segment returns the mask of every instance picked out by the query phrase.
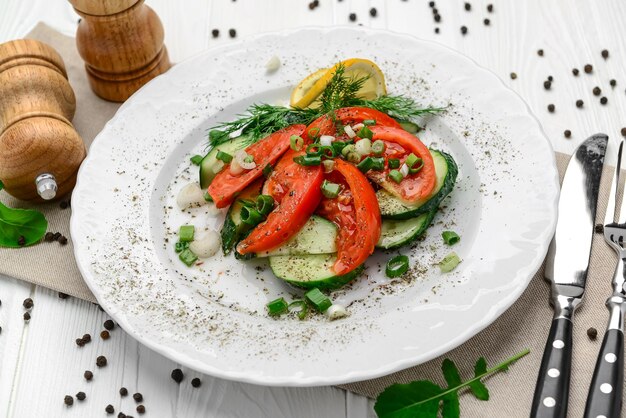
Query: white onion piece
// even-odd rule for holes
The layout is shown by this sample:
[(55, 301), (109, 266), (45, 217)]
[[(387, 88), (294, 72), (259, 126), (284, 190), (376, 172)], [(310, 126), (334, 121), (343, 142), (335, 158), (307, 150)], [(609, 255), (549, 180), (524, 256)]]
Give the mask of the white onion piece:
[(281, 61), (278, 57), (274, 55), (270, 59), (266, 64), (265, 66), (267, 71), (270, 72), (274, 72), (278, 70), (281, 65)]
[(248, 170), (252, 169), (256, 167), (256, 163), (254, 161), (248, 162), (245, 161), (246, 157), (252, 157), (244, 151), (246, 150), (240, 150), (235, 154), (235, 158), (234, 159), (243, 169)]
[(235, 176), (242, 173), (245, 170), (241, 166), (236, 159), (233, 159), (230, 164), (230, 169), (229, 167), (230, 174), (234, 175)]
[(402, 177), (407, 177), (409, 173), (409, 168), (406, 163), (403, 163), (401, 167), (400, 168), (400, 173), (404, 176)]
[(365, 138), (360, 140), (355, 143), (355, 148), (358, 153), (363, 156), (365, 155), (369, 155), (371, 152), (371, 140), (367, 138)]
[(349, 125), (345, 125), (347, 126), (344, 126), (344, 131), (348, 136), (348, 137), (352, 139), (352, 138), (356, 137), (356, 133), (354, 131)]
[(199, 207), (205, 204), (204, 193), (200, 187), (198, 183), (190, 183), (181, 189), (178, 194), (176, 199), (178, 207), (182, 210), (186, 209), (190, 207)]
[(189, 245), (189, 249), (200, 258), (207, 258), (212, 256), (216, 254), (219, 249), (221, 244), (220, 239), (220, 235), (216, 232), (211, 230), (202, 236), (195, 239)]
[(329, 173), (333, 171), (335, 163), (334, 160), (323, 160), (322, 163), (324, 171), (324, 173)]
[(212, 171), (216, 174), (218, 173), (224, 168), (225, 164), (224, 162), (220, 160), (216, 160), (213, 167)]
[(320, 144), (323, 146), (331, 146), (332, 142), (334, 139), (334, 137), (329, 135), (322, 135), (320, 138)]
[(325, 312), (327, 316), (330, 320), (333, 320), (345, 317), (349, 314), (348, 313), (345, 307), (341, 305), (337, 304), (332, 304)]
[(353, 124), (352, 128), (354, 132), (356, 132), (358, 131), (365, 126), (363, 123), (358, 123), (354, 125)]

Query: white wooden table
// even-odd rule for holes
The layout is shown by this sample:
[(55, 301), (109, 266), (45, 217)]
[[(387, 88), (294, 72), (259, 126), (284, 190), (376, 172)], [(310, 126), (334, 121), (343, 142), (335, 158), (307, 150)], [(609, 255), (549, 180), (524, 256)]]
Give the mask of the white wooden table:
[[(438, 0), (436, 5), (442, 17), (439, 35), (434, 32), (435, 25), (427, 0), (321, 0), (318, 8), (310, 12), (307, 0), (201, 0), (187, 1), (147, 0), (164, 22), (168, 50), (173, 61), (178, 62), (209, 47), (230, 41), (227, 29), (236, 28), (238, 38), (260, 32), (311, 25), (359, 24), (413, 34), (421, 38), (435, 40), (461, 51), (496, 73), (526, 100), (543, 125), (556, 150), (570, 153), (579, 142), (595, 132), (606, 132), (615, 142), (626, 123), (626, 42), (623, 33), (626, 20), (626, 3), (622, 0), (519, 1), (471, 0), (471, 12), (464, 11), (464, 1)], [(168, 375), (177, 365), (139, 344), (119, 329), (113, 330), (111, 340), (102, 341), (98, 336), (107, 315), (90, 303), (73, 299), (60, 300), (54, 292), (5, 277), (0, 277), (0, 417), (105, 417), (104, 407), (110, 403), (119, 411), (138, 416), (131, 396), (121, 399), (117, 391), (122, 386), (143, 394), (148, 417), (373, 417), (372, 402), (335, 388), (270, 388), (236, 383), (200, 375), (203, 387), (193, 390), (189, 381), (198, 374), (185, 369), (186, 379), (179, 387)], [(65, 0), (0, 0), (0, 42), (22, 37), (40, 20), (66, 34), (73, 35), (78, 17)], [(79, 391), (85, 391), (88, 399), (66, 409), (62, 399), (67, 394), (74, 395)], [(24, 324), (22, 302), (28, 296), (36, 302), (30, 323)], [(609, 102), (603, 107), (592, 93), (593, 86), (599, 86)], [(73, 340), (89, 332), (94, 340), (81, 349)], [(98, 370), (93, 360), (101, 353), (109, 359), (108, 367)], [(543, 82), (550, 74), (555, 78), (550, 91), (544, 89)], [(87, 368), (97, 375), (88, 383), (82, 376)], [(585, 74), (582, 69), (587, 62), (594, 66), (593, 74)], [(611, 54), (606, 61), (599, 55), (605, 47)], [(546, 110), (549, 103), (555, 104), (557, 111), (553, 115)], [(349, 23), (348, 14), (357, 13), (357, 23)], [(215, 28), (220, 30), (220, 38), (213, 39), (210, 32)], [(369, 17), (370, 7), (377, 7), (377, 18)], [(574, 104), (578, 98), (584, 101), (584, 107), (578, 110)], [(490, 15), (485, 8), (488, 3), (494, 3), (494, 12)], [(572, 138), (564, 139), (564, 129), (572, 130)], [(575, 67), (582, 73), (576, 79), (570, 71)], [(464, 24), (469, 29), (464, 37), (459, 28)], [(617, 79), (616, 88), (610, 88), (609, 79)], [(517, 73), (517, 80), (510, 79), (511, 71)], [(537, 56), (538, 49), (544, 49), (544, 57)], [(491, 19), (488, 27), (482, 22), (485, 18)], [(520, 416), (527, 416), (527, 411), (520, 411)]]

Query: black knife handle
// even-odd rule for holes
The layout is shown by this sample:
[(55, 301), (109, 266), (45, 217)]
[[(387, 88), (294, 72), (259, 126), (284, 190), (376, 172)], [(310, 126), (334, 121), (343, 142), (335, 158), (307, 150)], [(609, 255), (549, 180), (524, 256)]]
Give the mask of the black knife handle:
[(620, 417), (622, 400), (622, 396), (624, 373), (624, 335), (622, 330), (614, 329), (609, 329), (605, 334), (595, 368), (591, 384), (589, 390), (584, 417), (587, 418), (595, 418), (599, 416), (603, 416), (609, 418), (616, 418)]
[(567, 412), (572, 354), (572, 323), (570, 319), (560, 317), (553, 320), (546, 344), (538, 377), (532, 405), (531, 418), (549, 418), (553, 417), (566, 418)]

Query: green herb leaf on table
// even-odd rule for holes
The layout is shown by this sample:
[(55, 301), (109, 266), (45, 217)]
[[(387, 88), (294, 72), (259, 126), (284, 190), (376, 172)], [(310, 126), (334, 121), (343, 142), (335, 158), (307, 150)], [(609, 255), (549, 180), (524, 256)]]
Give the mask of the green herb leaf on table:
[[(0, 246), (12, 248), (17, 248), (34, 244), (40, 241), (46, 232), (48, 224), (44, 215), (40, 212), (35, 210), (21, 209), (10, 209), (0, 202)], [(23, 245), (19, 244), (20, 237), (24, 237)]]
[(479, 359), (474, 368), (474, 378), (462, 383), (459, 371), (454, 363), (446, 358), (442, 364), (442, 371), (448, 386), (445, 390), (433, 382), (424, 380), (416, 381), (406, 384), (394, 384), (385, 389), (377, 398), (374, 409), (379, 418), (437, 418), (441, 403), (443, 404), (441, 409), (443, 418), (456, 418), (460, 416), (460, 407), (458, 391), (466, 387), (470, 388), (472, 393), (479, 399), (484, 400), (489, 399), (489, 394), (481, 379), (499, 371), (508, 370), (508, 366), (528, 354), (530, 350), (526, 349), (488, 370), (484, 357)]

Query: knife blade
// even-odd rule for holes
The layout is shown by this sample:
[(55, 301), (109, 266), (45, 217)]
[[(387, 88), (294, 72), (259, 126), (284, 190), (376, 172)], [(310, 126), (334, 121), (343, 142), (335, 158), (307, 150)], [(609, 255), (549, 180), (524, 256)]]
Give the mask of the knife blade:
[(559, 216), (554, 237), (551, 243), (546, 260), (545, 277), (551, 284), (551, 302), (554, 308), (554, 316), (544, 352), (535, 390), (531, 412), (531, 417), (565, 417), (567, 413), (572, 347), (572, 323), (573, 313), (582, 300), (586, 282), (595, 224), (596, 208), (608, 137), (603, 134), (596, 134), (586, 140), (577, 148), (568, 164), (562, 185), (558, 208)]

